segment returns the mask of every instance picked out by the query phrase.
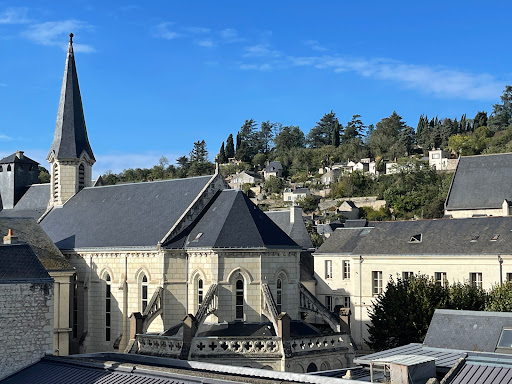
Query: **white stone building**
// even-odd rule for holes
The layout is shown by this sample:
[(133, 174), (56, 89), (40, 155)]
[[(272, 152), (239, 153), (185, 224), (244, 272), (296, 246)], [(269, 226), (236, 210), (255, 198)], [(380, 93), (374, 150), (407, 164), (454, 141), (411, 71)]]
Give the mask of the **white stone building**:
[(369, 321), (367, 311), (374, 297), (384, 289), (390, 277), (406, 278), (411, 274), (427, 274), (440, 283), (469, 282), (488, 289), (502, 280), (512, 280), (512, 255), (510, 248), (512, 241), (512, 218), (508, 217), (455, 219), (370, 223), (369, 227), (349, 228), (338, 228), (334, 232), (314, 254), (315, 276), (318, 282), (316, 289), (316, 296), (327, 304), (349, 306), (352, 311), (351, 323), (352, 335), (358, 345), (364, 344), (363, 339), (368, 337), (365, 324)]

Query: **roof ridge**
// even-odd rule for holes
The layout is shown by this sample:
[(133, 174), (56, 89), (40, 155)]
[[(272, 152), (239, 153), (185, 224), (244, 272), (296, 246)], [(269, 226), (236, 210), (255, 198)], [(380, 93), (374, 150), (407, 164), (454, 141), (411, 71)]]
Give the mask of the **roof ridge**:
[(147, 184), (158, 183), (175, 181), (182, 180), (186, 180), (202, 178), (206, 178), (206, 177), (210, 178), (214, 175), (203, 175), (201, 176), (196, 176), (184, 178), (165, 179), (161, 180), (144, 181), (136, 182), (130, 182), (122, 183), (111, 185), (96, 186), (86, 187), (82, 189), (85, 190), (92, 189), (94, 190), (111, 187), (116, 187), (134, 185)]

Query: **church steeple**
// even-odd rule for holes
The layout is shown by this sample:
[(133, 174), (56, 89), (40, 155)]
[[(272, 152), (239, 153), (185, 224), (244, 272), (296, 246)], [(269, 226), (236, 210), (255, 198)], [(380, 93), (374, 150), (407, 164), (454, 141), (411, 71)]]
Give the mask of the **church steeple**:
[(50, 199), (50, 205), (62, 205), (72, 196), (83, 188), (92, 185), (92, 166), (95, 162), (95, 158), (89, 143), (87, 133), (75, 62), (73, 47), (73, 36), (71, 32), (69, 43), (59, 104), (54, 138), (47, 159), (51, 165), (51, 183), (52, 195)]
[(90, 160), (95, 161), (93, 153), (88, 140), (77, 74), (73, 48), (73, 35), (71, 32), (69, 43), (58, 111), (54, 138), (48, 158), (52, 155), (58, 159), (71, 159), (80, 158), (85, 151)]

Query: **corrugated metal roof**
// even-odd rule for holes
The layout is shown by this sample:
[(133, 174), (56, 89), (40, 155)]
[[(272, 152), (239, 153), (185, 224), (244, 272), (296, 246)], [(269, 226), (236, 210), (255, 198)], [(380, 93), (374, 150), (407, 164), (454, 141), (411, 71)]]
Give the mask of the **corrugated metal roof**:
[(394, 355), (392, 356), (379, 358), (371, 361), (374, 363), (392, 363), (409, 366), (420, 364), (433, 361), (437, 359), (429, 356), (421, 355)]
[(512, 383), (512, 368), (498, 367), (479, 365), (472, 365), (466, 364), (457, 375), (454, 380), (449, 383), (452, 384), (501, 384)]
[(379, 352), (354, 359), (354, 364), (368, 365), (373, 361), (377, 359), (389, 358), (389, 357), (397, 355), (407, 355), (428, 356), (436, 359), (436, 367), (441, 368), (451, 368), (459, 358), (464, 356), (464, 353), (460, 351), (424, 347), (419, 343), (412, 343), (407, 345)]

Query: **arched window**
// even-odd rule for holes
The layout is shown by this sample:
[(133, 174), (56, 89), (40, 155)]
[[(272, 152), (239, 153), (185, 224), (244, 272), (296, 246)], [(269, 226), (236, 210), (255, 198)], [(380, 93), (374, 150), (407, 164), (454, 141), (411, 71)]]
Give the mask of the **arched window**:
[(148, 304), (148, 280), (146, 274), (142, 275), (141, 284), (141, 310), (142, 314), (146, 309)]
[(79, 191), (83, 189), (85, 186), (85, 169), (83, 164), (80, 164), (79, 168), (78, 179), (78, 189)]
[(11, 166), (10, 163), (7, 167), (7, 171), (11, 171)]
[(33, 171), (34, 170), (34, 166), (32, 165), (30, 165), (29, 170), (29, 171)]
[(202, 279), (198, 279), (197, 285), (198, 291), (197, 290), (197, 295), (198, 309), (201, 304), (202, 304), (203, 300), (204, 288), (203, 281)]
[(3, 172), (3, 166), (0, 165), (0, 172)]
[(314, 372), (318, 371), (317, 365), (314, 363), (310, 363), (307, 368), (306, 372), (308, 373), (310, 372)]
[(54, 201), (58, 201), (59, 195), (59, 175), (58, 168), (57, 164), (54, 164), (52, 168), (53, 184), (53, 195)]
[(110, 341), (111, 339), (111, 298), (112, 300), (111, 291), (111, 278), (109, 274), (106, 274), (105, 279), (106, 284), (105, 297), (105, 305), (106, 303), (105, 312), (105, 341)]
[(276, 285), (277, 287), (276, 304), (278, 313), (281, 313), (282, 311), (282, 282), (281, 278), (279, 278)]
[(235, 292), (236, 296), (235, 303), (235, 318), (238, 320), (243, 320), (244, 318), (244, 283), (243, 279), (238, 279), (236, 282), (236, 288)]
[(325, 361), (321, 363), (320, 371), (326, 371), (331, 369), (330, 366), (330, 364), (326, 361)]

